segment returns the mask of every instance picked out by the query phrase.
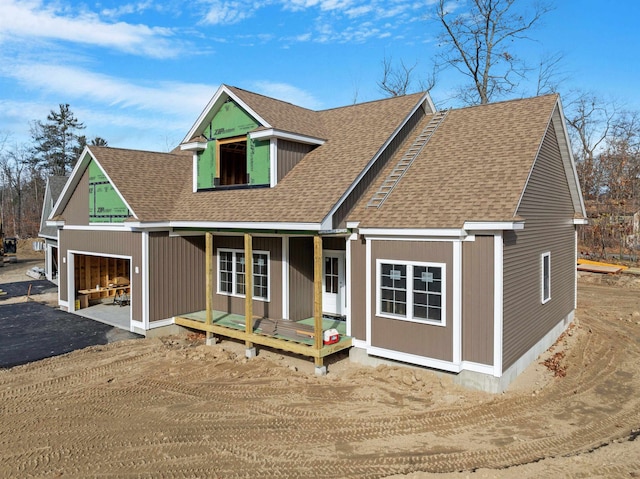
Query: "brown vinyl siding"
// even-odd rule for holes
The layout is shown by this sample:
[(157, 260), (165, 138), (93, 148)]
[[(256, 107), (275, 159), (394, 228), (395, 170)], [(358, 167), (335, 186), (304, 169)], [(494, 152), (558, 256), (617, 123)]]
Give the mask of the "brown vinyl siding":
[(488, 365), (493, 365), (494, 329), (494, 236), (476, 236), (474, 241), (462, 242), (462, 360)]
[(294, 320), (306, 319), (313, 316), (314, 275), (313, 246), (313, 238), (309, 237), (291, 237), (289, 240), (289, 319)]
[(383, 170), (390, 158), (394, 156), (403, 143), (412, 132), (421, 119), (426, 115), (424, 109), (420, 106), (389, 144), (347, 197), (334, 214), (333, 223), (333, 228), (341, 228), (345, 227), (345, 220), (347, 216), (380, 172)]
[(346, 266), (351, 268), (351, 279), (349, 287), (351, 288), (351, 301), (350, 310), (351, 332), (352, 337), (363, 341), (367, 340), (366, 335), (366, 247), (364, 241), (360, 238), (350, 242), (351, 248), (351, 263)]
[(206, 303), (205, 241), (203, 236), (170, 237), (168, 232), (150, 232), (149, 237), (149, 322), (170, 318), (178, 315), (205, 309)]
[[(130, 272), (132, 315), (132, 320), (142, 321), (142, 300), (143, 296), (142, 287), (142, 233), (137, 232), (60, 230), (60, 259), (68, 257), (68, 250), (74, 250), (84, 254), (93, 254), (97, 256), (105, 256), (114, 255), (131, 257)], [(59, 283), (60, 299), (66, 302), (76, 298), (68, 298), (68, 290), (67, 263), (61, 263), (59, 270)], [(139, 273), (134, 273), (137, 266)]]
[(280, 182), (306, 154), (315, 148), (316, 146), (279, 139), (277, 141), (277, 181)]
[(61, 216), (63, 217), (66, 225), (89, 225), (89, 172), (86, 168), (72, 195), (64, 209)]
[[(282, 319), (282, 237), (261, 237), (253, 236), (253, 251), (268, 251), (270, 255), (269, 274), (269, 301), (253, 300), (253, 315), (278, 319)], [(214, 274), (214, 291), (213, 306), (216, 310), (229, 312), (235, 314), (244, 314), (245, 308), (245, 298), (226, 295), (217, 293), (218, 289), (218, 248), (244, 250), (244, 240), (242, 236), (214, 236), (213, 240), (214, 258), (213, 264)]]
[[(372, 313), (371, 340), (372, 346), (415, 355), (447, 361), (453, 361), (452, 315), (453, 305), (453, 248), (451, 242), (386, 241), (372, 241), (371, 283), (372, 287), (371, 308)], [(376, 305), (378, 293), (378, 286), (376, 266), (376, 259), (442, 263), (446, 264), (446, 291), (445, 295), (446, 313), (446, 326), (427, 324), (384, 318), (376, 316)]]
[[(517, 214), (525, 219), (525, 227), (523, 231), (506, 232), (504, 239), (504, 268), (503, 357), (503, 371), (508, 368), (574, 309), (575, 293), (575, 227), (573, 223), (574, 210), (554, 129), (550, 126), (547, 132), (524, 193)], [(541, 304), (541, 255), (548, 251), (551, 255), (551, 300), (545, 304)]]

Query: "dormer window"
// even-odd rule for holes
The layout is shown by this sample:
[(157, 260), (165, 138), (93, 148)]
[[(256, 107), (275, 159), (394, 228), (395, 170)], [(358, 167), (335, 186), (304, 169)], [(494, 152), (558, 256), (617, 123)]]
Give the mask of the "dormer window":
[(217, 146), (219, 162), (219, 170), (217, 175), (220, 186), (244, 185), (249, 183), (247, 172), (247, 144), (246, 137), (238, 137), (234, 138), (217, 141)]

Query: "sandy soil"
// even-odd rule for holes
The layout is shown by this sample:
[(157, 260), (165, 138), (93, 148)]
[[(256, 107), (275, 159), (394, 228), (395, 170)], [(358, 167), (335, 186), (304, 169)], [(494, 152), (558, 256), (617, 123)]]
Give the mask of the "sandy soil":
[[(572, 328), (501, 396), (465, 390), (454, 385), (448, 376), (423, 369), (383, 366), (374, 369), (350, 364), (344, 355), (331, 360), (327, 377), (314, 377), (312, 361), (263, 349), (255, 359), (245, 360), (243, 345), (229, 341), (206, 347), (200, 335), (127, 341), (95, 347), (0, 372), (0, 477), (159, 477), (406, 477), (410, 478), (445, 477), (640, 477), (640, 338), (640, 279), (627, 275), (614, 278), (586, 275), (580, 279), (578, 319)], [(0, 283), (24, 279), (27, 263), (0, 270)]]

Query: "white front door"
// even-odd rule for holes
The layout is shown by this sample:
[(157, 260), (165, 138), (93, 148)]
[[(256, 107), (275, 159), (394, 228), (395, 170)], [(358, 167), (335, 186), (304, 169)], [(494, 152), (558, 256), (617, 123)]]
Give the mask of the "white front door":
[(324, 250), (323, 255), (323, 312), (326, 313), (340, 316), (344, 314), (345, 308), (345, 251)]

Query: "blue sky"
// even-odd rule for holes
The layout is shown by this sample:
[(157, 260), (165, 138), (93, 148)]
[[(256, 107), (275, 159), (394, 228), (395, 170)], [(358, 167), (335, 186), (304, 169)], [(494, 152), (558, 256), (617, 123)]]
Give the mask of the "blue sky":
[[(237, 86), (316, 110), (378, 99), (384, 96), (377, 86), (384, 56), (412, 65), (417, 62), (416, 74), (425, 75), (431, 71), (432, 59), (438, 50), (437, 24), (428, 18), (435, 0), (410, 1), (394, 0), (189, 0), (140, 1), (0, 0), (0, 135), (10, 134), (11, 142), (29, 142), (29, 122), (42, 119), (60, 103), (69, 103), (73, 112), (87, 126), (86, 137), (105, 137), (111, 146), (167, 151), (179, 143), (221, 83)], [(555, 7), (529, 35), (531, 40), (520, 44), (517, 51), (532, 66), (544, 55), (562, 53), (565, 79), (560, 89), (564, 97), (577, 89), (590, 91), (639, 111), (640, 49), (640, 3), (636, 0), (555, 0)], [(450, 94), (464, 80), (453, 72), (441, 74), (431, 96), (439, 107), (456, 106)], [(530, 96), (536, 89), (531, 83), (522, 83), (514, 96)]]

